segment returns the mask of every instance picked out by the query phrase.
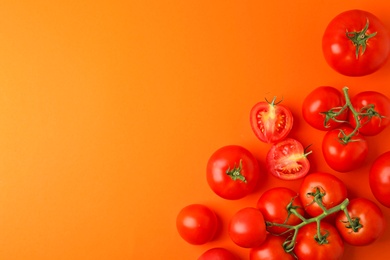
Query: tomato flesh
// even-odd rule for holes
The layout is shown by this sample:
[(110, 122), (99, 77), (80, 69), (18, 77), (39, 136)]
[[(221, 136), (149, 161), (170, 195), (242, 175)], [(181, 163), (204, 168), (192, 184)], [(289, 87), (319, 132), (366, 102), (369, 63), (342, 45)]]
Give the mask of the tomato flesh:
[(369, 181), (371, 190), (376, 199), (383, 205), (390, 208), (390, 150), (380, 155), (374, 162), (371, 167), (369, 174)]

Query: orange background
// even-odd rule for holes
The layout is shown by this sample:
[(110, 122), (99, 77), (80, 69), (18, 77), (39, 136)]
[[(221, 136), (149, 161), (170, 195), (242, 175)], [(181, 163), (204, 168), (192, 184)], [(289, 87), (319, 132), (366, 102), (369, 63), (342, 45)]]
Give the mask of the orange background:
[[(368, 160), (359, 171), (342, 174), (333, 172), (324, 162), (320, 149), (323, 133), (309, 127), (301, 117), (301, 103), (308, 92), (319, 85), (349, 86), (351, 95), (360, 91), (373, 89), (390, 96), (390, 62), (374, 74), (361, 78), (345, 77), (331, 70), (321, 54), (321, 36), (328, 22), (341, 11), (357, 8), (373, 12), (390, 28), (390, 4), (386, 1), (375, 0), (219, 1), (95, 1), (63, 1), (36, 0), (32, 1), (1, 1), (0, 9), (0, 260), (49, 259), (195, 259), (205, 250), (215, 246), (224, 246), (246, 260), (249, 250), (236, 247), (227, 236), (227, 224), (232, 214), (243, 207), (255, 205), (260, 194), (268, 188), (281, 185), (297, 189), (301, 181), (284, 182), (268, 176), (255, 193), (239, 201), (226, 201), (213, 194), (205, 180), (205, 166), (209, 156), (219, 147), (229, 144), (239, 144), (254, 152), (264, 169), (264, 158), (269, 146), (258, 141), (251, 131), (248, 118), (251, 107), (257, 102), (274, 96), (283, 97), (285, 105), (290, 107), (295, 117), (295, 124), (291, 136), (301, 141), (304, 146), (312, 144), (311, 169), (335, 173), (346, 182), (352, 197), (363, 196), (374, 200), (368, 185), (367, 172), (373, 160), (381, 153), (390, 150), (389, 129), (369, 140), (370, 152)], [(201, 246), (189, 245), (178, 236), (174, 219), (181, 208), (192, 203), (202, 203), (214, 209), (223, 225), (214, 241)], [(345, 259), (383, 259), (390, 256), (390, 251), (382, 249), (390, 244), (389, 228), (383, 237), (371, 246), (355, 248), (346, 245)], [(390, 224), (390, 209), (381, 206), (386, 218)]]

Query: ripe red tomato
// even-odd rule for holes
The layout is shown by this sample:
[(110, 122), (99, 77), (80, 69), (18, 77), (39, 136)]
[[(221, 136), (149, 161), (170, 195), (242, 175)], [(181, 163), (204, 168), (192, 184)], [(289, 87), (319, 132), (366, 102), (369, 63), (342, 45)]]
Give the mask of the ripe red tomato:
[(239, 260), (233, 253), (228, 250), (224, 248), (212, 248), (203, 253), (198, 259), (199, 260)]
[(222, 198), (231, 200), (240, 199), (252, 192), (256, 188), (260, 175), (260, 171), (258, 162), (251, 152), (241, 146), (235, 145), (229, 145), (221, 148), (214, 152), (207, 162), (207, 181), (211, 189)]
[(179, 233), (182, 238), (189, 243), (195, 245), (199, 245), (204, 244), (212, 240), (215, 235), (216, 231), (218, 227), (218, 220), (216, 214), (211, 209), (204, 205), (198, 204), (192, 204), (185, 207), (181, 210), (177, 216), (176, 221), (176, 226)]
[(390, 51), (390, 36), (388, 30), (376, 16), (368, 12), (360, 10), (349, 10), (338, 15), (329, 23), (324, 33), (322, 41), (322, 47), (324, 56), (327, 62), (333, 69), (342, 74), (348, 76), (362, 76), (370, 74), (378, 70), (387, 61)]
[(269, 173), (270, 173), (278, 178), (285, 180), (293, 180), (301, 178), (305, 176), (308, 172), (310, 168), (310, 163), (307, 157), (308, 153), (305, 155), (304, 149), (301, 143), (293, 138), (288, 138), (284, 140), (277, 143), (273, 144), (267, 154), (266, 161), (266, 167)]
[(343, 94), (337, 89), (333, 87), (327, 86), (322, 86), (315, 89), (307, 95), (303, 102), (302, 109), (302, 114), (306, 122), (313, 127), (319, 130), (325, 131), (326, 130), (331, 130), (335, 128), (341, 124), (341, 121), (345, 121), (347, 118), (347, 110), (344, 110), (339, 116), (335, 117), (336, 120), (331, 119), (331, 115), (338, 112), (345, 105), (345, 100)]
[(328, 132), (325, 135), (322, 142), (322, 150), (324, 158), (326, 162), (333, 170), (341, 172), (348, 172), (354, 170), (358, 168), (364, 163), (366, 158), (368, 154), (368, 145), (366, 140), (364, 136), (358, 133), (356, 133), (353, 135), (348, 143), (344, 143), (341, 139), (343, 138), (343, 133), (349, 135), (353, 130), (350, 126), (344, 125), (339, 129), (335, 129)]
[(377, 158), (372, 165), (370, 169), (369, 176), (369, 181), (371, 190), (376, 199), (383, 205), (390, 208), (390, 151), (384, 153)]
[(250, 248), (259, 246), (265, 241), (266, 237), (266, 229), (265, 222), (264, 218), (262, 214), (258, 209), (250, 207), (242, 209), (235, 213), (231, 220), (229, 224), (228, 232), (231, 239), (234, 243), (241, 247), (246, 248)]
[(283, 237), (278, 236), (268, 235), (265, 241), (259, 247), (251, 248), (249, 255), (249, 259), (252, 260), (277, 259), (278, 260), (293, 260), (295, 259), (292, 254), (286, 253), (283, 247), (284, 239)]
[(282, 140), (286, 138), (292, 128), (293, 124), (293, 117), (290, 109), (278, 103), (275, 103), (275, 98), (271, 103), (267, 102), (260, 102), (254, 105), (250, 113), (250, 121), (252, 129), (257, 138), (266, 143), (274, 143)]
[(306, 176), (301, 184), (299, 194), (301, 202), (305, 206), (305, 210), (310, 216), (314, 217), (319, 215), (324, 212), (318, 205), (317, 203), (313, 203), (314, 196), (310, 195), (317, 192), (321, 193), (320, 199), (327, 210), (339, 204), (344, 201), (347, 197), (347, 190), (346, 186), (340, 179), (333, 175), (329, 173), (319, 172), (315, 172), (317, 173), (312, 173)]
[(353, 223), (352, 227), (348, 221), (347, 217), (343, 211), (338, 212), (336, 219), (336, 226), (338, 230), (344, 241), (354, 246), (363, 246), (368, 245), (372, 243), (378, 239), (383, 233), (385, 229), (385, 221), (384, 216), (380, 208), (373, 202), (365, 198), (357, 198), (352, 200), (351, 200), (347, 208), (349, 214), (354, 224)]
[[(265, 221), (275, 223), (291, 225), (296, 225), (300, 223), (301, 219), (296, 216), (297, 215), (292, 214), (287, 210), (287, 206), (293, 207), (297, 212), (303, 216), (305, 213), (297, 192), (285, 187), (276, 187), (268, 190), (263, 193), (260, 197), (257, 203), (257, 207), (262, 213), (264, 217)], [(268, 231), (274, 234), (280, 234), (286, 231), (288, 229), (284, 228), (275, 226), (266, 227)]]
[(334, 226), (326, 222), (321, 222), (320, 229), (321, 236), (326, 238), (326, 242), (319, 243), (317, 233), (317, 225), (315, 222), (304, 226), (298, 232), (295, 246), (294, 251), (298, 259), (321, 259), (332, 260), (339, 259), (343, 256), (344, 250), (344, 246), (343, 241)]
[[(369, 136), (373, 136), (378, 134), (384, 130), (390, 123), (390, 99), (383, 94), (375, 91), (364, 91), (366, 92), (361, 92), (354, 96), (351, 100), (353, 106), (356, 111), (361, 113), (365, 113), (369, 116), (358, 116), (361, 126), (359, 129), (359, 133), (363, 135)], [(356, 122), (354, 117), (351, 112), (349, 116), (349, 121), (354, 129), (356, 126)]]

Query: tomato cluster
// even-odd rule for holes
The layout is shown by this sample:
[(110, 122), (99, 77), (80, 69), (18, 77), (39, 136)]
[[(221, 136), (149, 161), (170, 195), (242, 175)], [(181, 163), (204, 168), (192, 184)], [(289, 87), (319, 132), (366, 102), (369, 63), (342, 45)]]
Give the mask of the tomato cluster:
[[(373, 201), (360, 197), (349, 199), (346, 185), (333, 174), (325, 172), (310, 172), (309, 151), (298, 141), (288, 136), (295, 120), (289, 108), (281, 104), (275, 97), (271, 102), (267, 101), (255, 104), (250, 112), (250, 124), (254, 134), (261, 141), (270, 145), (265, 161), (265, 167), (268, 173), (282, 180), (301, 180), (300, 187), (297, 191), (281, 186), (271, 188), (262, 193), (255, 205), (244, 207), (231, 216), (227, 229), (230, 238), (237, 246), (249, 249), (249, 259), (340, 259), (344, 254), (344, 242), (354, 246), (364, 246), (374, 243), (385, 231), (385, 218), (379, 206)], [(390, 99), (381, 93), (373, 91), (363, 91), (350, 98), (347, 86), (340, 90), (330, 86), (319, 86), (306, 95), (302, 105), (302, 116), (309, 125), (316, 129), (326, 132), (322, 141), (322, 154), (325, 161), (336, 172), (349, 172), (355, 170), (365, 162), (369, 149), (368, 137), (379, 135), (390, 123)], [(327, 61), (333, 69), (346, 76), (364, 76), (377, 71), (386, 61), (390, 52), (390, 36), (381, 22), (372, 14), (359, 10), (351, 10), (341, 14), (331, 21), (325, 32), (323, 39), (323, 51)], [(209, 158), (206, 169), (206, 177), (208, 185), (215, 194), (225, 200), (238, 200), (255, 191), (262, 176), (258, 160), (250, 151), (240, 145), (229, 145), (217, 149)], [(193, 204), (185, 207), (177, 214), (176, 225), (180, 236), (190, 244), (199, 245), (204, 244), (212, 240), (220, 224), (213, 210), (204, 205)], [(372, 165), (368, 177), (373, 196), (383, 205), (390, 208), (390, 151), (378, 157)], [(238, 259), (233, 253), (224, 248), (216, 247), (204, 252), (198, 259), (205, 260), (210, 259), (231, 260)]]

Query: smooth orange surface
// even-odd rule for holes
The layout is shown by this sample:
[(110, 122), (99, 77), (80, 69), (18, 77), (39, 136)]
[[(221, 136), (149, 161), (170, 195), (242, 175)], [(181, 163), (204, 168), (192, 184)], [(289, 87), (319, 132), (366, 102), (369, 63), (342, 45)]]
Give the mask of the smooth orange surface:
[[(255, 205), (260, 194), (268, 188), (281, 185), (297, 189), (301, 181), (283, 182), (268, 176), (255, 193), (239, 201), (226, 201), (213, 194), (205, 181), (205, 165), (212, 152), (226, 144), (240, 144), (256, 154), (264, 170), (264, 159), (269, 146), (260, 142), (251, 131), (248, 118), (250, 109), (255, 103), (274, 96), (283, 97), (285, 105), (290, 107), (295, 117), (295, 124), (291, 136), (300, 140), (305, 146), (312, 144), (313, 153), (309, 157), (313, 169), (335, 173), (347, 183), (351, 197), (363, 196), (374, 200), (368, 185), (367, 172), (372, 161), (380, 154), (390, 149), (390, 128), (375, 138), (369, 138), (370, 154), (363, 168), (356, 172), (341, 174), (333, 172), (324, 162), (320, 149), (323, 133), (309, 127), (301, 117), (301, 104), (305, 95), (319, 85), (349, 86), (351, 95), (363, 90), (373, 89), (390, 96), (390, 62), (374, 74), (361, 78), (349, 78), (336, 73), (326, 64), (321, 51), (321, 36), (328, 22), (337, 14), (348, 9), (358, 8), (373, 12), (390, 28), (390, 5), (387, 0), (267, 1), (169, 1), (96, 1), (82, 0), (67, 1), (31, 0), (27, 1), (1, 1), (0, 9), (0, 259), (8, 260), (145, 259), (196, 259), (204, 251), (215, 246), (225, 246), (243, 259), (248, 259), (248, 250), (237, 247), (228, 238), (227, 225), (232, 214), (243, 207)], [(203, 203), (216, 211), (222, 226), (215, 240), (202, 246), (189, 245), (178, 236), (174, 219), (181, 208), (192, 203)], [(357, 248), (346, 246), (345, 259), (384, 259), (389, 257), (390, 228), (382, 238), (371, 246)], [(389, 224), (390, 210), (381, 206)]]

